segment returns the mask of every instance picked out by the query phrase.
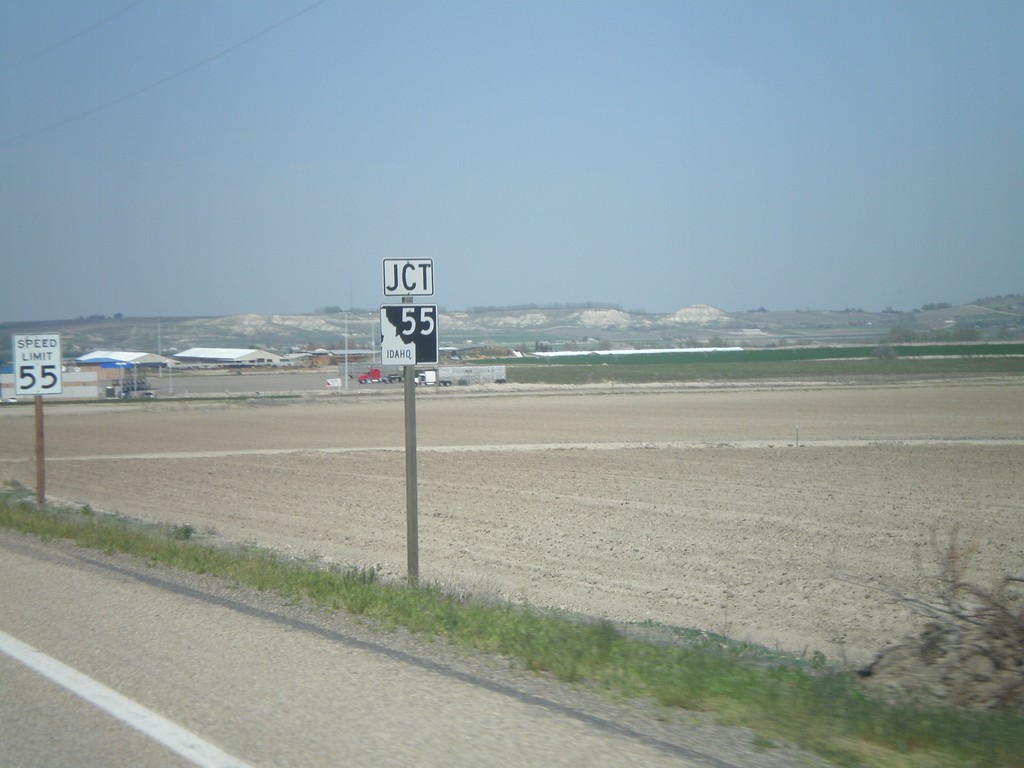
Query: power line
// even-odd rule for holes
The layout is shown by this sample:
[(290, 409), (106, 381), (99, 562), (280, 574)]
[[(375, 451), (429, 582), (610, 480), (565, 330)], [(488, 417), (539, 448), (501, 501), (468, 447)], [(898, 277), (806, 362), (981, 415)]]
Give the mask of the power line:
[(322, 4), (328, 0), (317, 0), (312, 4), (256, 33), (210, 56), (143, 87), (104, 103), (89, 110), (33, 130), (5, 139), (0, 139), (0, 146), (30, 138), (87, 118), (160, 87), (182, 76), (221, 58), (290, 22)]
[(0, 67), (0, 73), (8, 71), (61, 48), (107, 23), (126, 12), (139, 5), (142, 4), (143, 0), (139, 0), (119, 10), (95, 23), (91, 26), (45, 49), (38, 51), (10, 64)]

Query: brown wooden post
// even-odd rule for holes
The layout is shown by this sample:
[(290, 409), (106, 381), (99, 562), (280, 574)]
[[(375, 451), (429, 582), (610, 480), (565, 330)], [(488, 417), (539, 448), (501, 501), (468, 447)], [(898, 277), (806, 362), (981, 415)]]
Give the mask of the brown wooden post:
[(36, 468), (37, 504), (41, 507), (45, 505), (45, 465), (43, 405), (43, 397), (39, 395), (34, 395), (35, 422), (36, 450)]

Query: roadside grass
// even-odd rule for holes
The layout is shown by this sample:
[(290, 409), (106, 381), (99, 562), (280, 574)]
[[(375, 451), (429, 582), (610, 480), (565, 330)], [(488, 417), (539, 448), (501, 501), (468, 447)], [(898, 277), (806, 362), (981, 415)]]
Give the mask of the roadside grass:
[(893, 705), (867, 695), (852, 673), (830, 666), (821, 655), (802, 660), (698, 631), (635, 625), (625, 627), (511, 603), (454, 595), (435, 585), (413, 586), (385, 581), (373, 568), (325, 568), (285, 559), (267, 550), (210, 546), (195, 540), (192, 526), (148, 524), (90, 509), (53, 505), (38, 509), (29, 490), (15, 484), (0, 490), (0, 526), (43, 538), (70, 540), (85, 548), (132, 555), (148, 562), (227, 579), (243, 586), (360, 615), (387, 629), (399, 627), (463, 647), (507, 656), (531, 670), (621, 696), (650, 698), (662, 706), (711, 713), (720, 723), (751, 728), (761, 750), (779, 741), (791, 742), (840, 766), (920, 768), (936, 766), (1024, 766), (1024, 714)]

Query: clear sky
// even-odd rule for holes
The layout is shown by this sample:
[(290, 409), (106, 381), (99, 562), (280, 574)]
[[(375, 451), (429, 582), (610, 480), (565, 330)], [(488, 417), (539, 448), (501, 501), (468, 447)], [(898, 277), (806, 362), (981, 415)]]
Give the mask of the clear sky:
[(382, 303), (382, 258), (433, 258), (436, 303), (451, 311), (475, 306), (597, 302), (660, 313), (703, 302), (725, 310), (821, 308), (902, 309), (1024, 291), (1024, 2), (956, 1), (513, 0), (4, 0), (0, 5), (0, 322), (102, 315), (153, 316), (300, 313), (331, 305), (369, 307)]

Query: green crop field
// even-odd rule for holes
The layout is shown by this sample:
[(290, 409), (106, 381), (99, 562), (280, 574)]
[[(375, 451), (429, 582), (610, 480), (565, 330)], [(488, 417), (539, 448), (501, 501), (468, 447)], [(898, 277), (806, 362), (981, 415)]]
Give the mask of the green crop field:
[(1000, 376), (1024, 374), (1024, 343), (1005, 343), (986, 345), (898, 345), (881, 350), (877, 347), (819, 347), (725, 351), (652, 353), (647, 355), (626, 355), (604, 354), (495, 360), (508, 366), (508, 381), (520, 383), (581, 384), (609, 382), (652, 383), (717, 381), (858, 379), (873, 378), (893, 380), (973, 376)]

